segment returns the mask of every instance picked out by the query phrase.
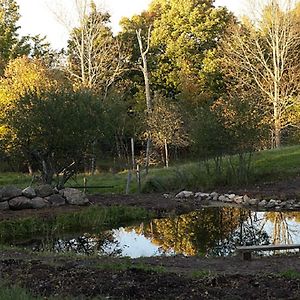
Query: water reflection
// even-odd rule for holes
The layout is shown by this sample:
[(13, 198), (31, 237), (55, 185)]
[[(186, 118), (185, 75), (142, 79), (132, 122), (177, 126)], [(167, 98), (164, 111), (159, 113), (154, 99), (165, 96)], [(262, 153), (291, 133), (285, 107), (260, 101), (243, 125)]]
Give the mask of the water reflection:
[(188, 256), (198, 255), (209, 256), (228, 256), (234, 252), (237, 245), (256, 245), (284, 243), (288, 244), (300, 242), (300, 213), (296, 212), (291, 213), (269, 212), (255, 212), (234, 208), (206, 208), (199, 211), (164, 219), (155, 219), (148, 223), (143, 223), (137, 226), (115, 229), (99, 233), (89, 233), (81, 234), (76, 237), (65, 237), (37, 240), (21, 246), (30, 248), (34, 251), (73, 252), (79, 254), (91, 255), (128, 256), (132, 257), (181, 254)]

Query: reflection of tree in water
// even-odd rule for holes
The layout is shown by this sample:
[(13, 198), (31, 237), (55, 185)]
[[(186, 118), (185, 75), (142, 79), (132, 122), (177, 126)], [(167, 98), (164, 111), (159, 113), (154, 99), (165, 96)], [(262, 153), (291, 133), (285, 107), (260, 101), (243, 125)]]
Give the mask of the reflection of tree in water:
[(58, 253), (62, 253), (71, 252), (78, 254), (87, 255), (95, 255), (93, 254), (102, 255), (119, 256), (123, 250), (119, 246), (119, 242), (115, 240), (111, 231), (107, 231), (100, 234), (84, 234), (78, 237), (74, 238), (53, 238), (41, 240), (33, 240), (30, 244), (32, 251), (42, 252), (47, 251)]
[(258, 219), (258, 213), (239, 209), (239, 223), (236, 229), (232, 231), (225, 237), (216, 241), (216, 246), (210, 249), (209, 254), (216, 256), (225, 256), (234, 253), (237, 245), (260, 245), (269, 244), (269, 237), (267, 233), (263, 229), (260, 225), (262, 220)]
[[(226, 256), (233, 252), (237, 244), (249, 245), (250, 244), (265, 244), (269, 241), (267, 234), (256, 225), (256, 216), (246, 211), (235, 208), (208, 208), (199, 211), (171, 218), (154, 220), (146, 225), (133, 228), (137, 233), (143, 234), (155, 244), (159, 246), (164, 252), (170, 252), (171, 248), (177, 254), (181, 253), (187, 255)], [(127, 230), (131, 230), (132, 228), (127, 228)]]
[(293, 240), (292, 236), (295, 235), (299, 234), (299, 232), (294, 230), (289, 224), (288, 220), (294, 220), (292, 221), (300, 222), (300, 212), (266, 212), (265, 215), (265, 223), (268, 221), (272, 222), (273, 226), (272, 239), (272, 243), (275, 244), (292, 244)]

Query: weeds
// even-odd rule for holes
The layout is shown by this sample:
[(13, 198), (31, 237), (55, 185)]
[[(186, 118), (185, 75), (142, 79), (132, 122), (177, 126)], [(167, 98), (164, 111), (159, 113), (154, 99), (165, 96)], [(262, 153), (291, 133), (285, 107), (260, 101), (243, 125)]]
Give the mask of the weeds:
[(127, 207), (118, 206), (105, 208), (97, 206), (91, 206), (82, 210), (83, 211), (64, 214), (46, 220), (41, 218), (33, 217), (15, 220), (7, 220), (0, 222), (0, 242), (4, 243), (9, 241), (27, 238), (35, 236), (53, 236), (62, 233), (72, 232), (86, 230), (90, 231), (109, 228), (131, 222), (146, 219), (151, 217), (150, 213), (141, 208)]
[(288, 279), (300, 279), (300, 272), (295, 270), (289, 269), (291, 270), (284, 271), (286, 272), (281, 272), (280, 275)]

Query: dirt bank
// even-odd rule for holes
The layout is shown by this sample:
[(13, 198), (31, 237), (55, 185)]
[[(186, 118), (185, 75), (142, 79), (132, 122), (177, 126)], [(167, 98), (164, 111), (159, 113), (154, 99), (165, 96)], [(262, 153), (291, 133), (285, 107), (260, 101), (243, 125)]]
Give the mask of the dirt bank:
[[(18, 251), (3, 251), (0, 256), (0, 273), (5, 280), (11, 283), (17, 283), (28, 289), (36, 295), (47, 297), (56, 295), (58, 298), (66, 296), (77, 297), (81, 295), (84, 299), (99, 296), (107, 297), (107, 299), (300, 299), (300, 279), (291, 279), (293, 274), (300, 274), (300, 260), (298, 256), (285, 257), (257, 258), (249, 262), (243, 261), (239, 257), (210, 259), (180, 256), (176, 257), (146, 258), (129, 260), (116, 258), (78, 259), (64, 257), (42, 256), (36, 256)], [(288, 277), (281, 276), (285, 273)]]

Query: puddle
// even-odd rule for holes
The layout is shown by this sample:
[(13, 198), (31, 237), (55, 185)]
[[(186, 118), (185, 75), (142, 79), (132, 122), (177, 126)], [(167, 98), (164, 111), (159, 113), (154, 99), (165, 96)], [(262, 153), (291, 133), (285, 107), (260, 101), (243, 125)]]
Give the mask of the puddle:
[(243, 245), (284, 244), (300, 243), (300, 212), (283, 213), (277, 212), (256, 212), (235, 208), (206, 208), (187, 214), (161, 219), (155, 219), (147, 223), (143, 223), (136, 226), (123, 227), (96, 233), (88, 233), (66, 236), (36, 239), (25, 243), (16, 244), (17, 246), (35, 251), (49, 251), (57, 253), (73, 252), (79, 255), (89, 255), (128, 256), (132, 258), (181, 254), (187, 256), (201, 255), (206, 257), (219, 256), (228, 256), (234, 253), (236, 246)]

